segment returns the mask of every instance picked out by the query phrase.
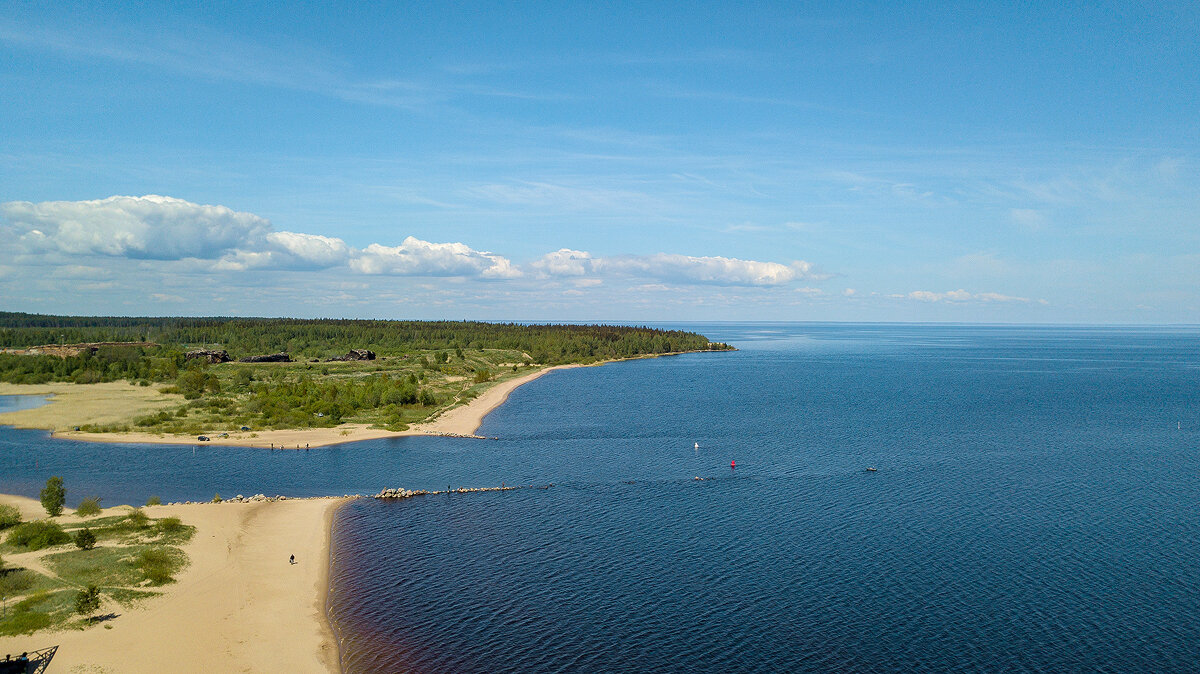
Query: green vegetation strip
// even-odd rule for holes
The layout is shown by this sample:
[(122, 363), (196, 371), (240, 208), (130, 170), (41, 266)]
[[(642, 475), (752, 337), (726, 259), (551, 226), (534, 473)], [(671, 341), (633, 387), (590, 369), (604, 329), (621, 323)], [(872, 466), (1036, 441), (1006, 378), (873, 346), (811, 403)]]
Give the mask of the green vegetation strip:
[[(4, 544), (0, 547), (6, 558), (0, 568), (0, 596), (4, 597), (4, 614), (0, 621), (0, 635), (22, 634), (49, 628), (86, 628), (94, 623), (90, 616), (97, 611), (88, 602), (79, 600), (91, 589), (127, 608), (133, 607), (161, 593), (148, 589), (173, 582), (174, 576), (188, 564), (187, 556), (179, 547), (191, 539), (196, 529), (172, 517), (153, 520), (139, 509), (128, 514), (95, 518), (64, 527), (50, 520), (40, 520), (6, 527)], [(53, 575), (46, 575), (21, 565), (19, 554), (35, 552), (44, 548), (49, 550), (37, 558), (38, 566), (43, 566)], [(92, 532), (96, 547), (81, 550), (76, 544), (82, 531)], [(79, 614), (80, 608), (86, 608), (84, 616)]]
[[(15, 349), (58, 344), (74, 344), (51, 355), (0, 354), (0, 381), (23, 384), (55, 382), (89, 383), (125, 380), (183, 396), (187, 402), (143, 417), (105, 426), (80, 425), (84, 431), (106, 432), (141, 431), (187, 435), (267, 429), (333, 427), (343, 423), (361, 423), (398, 431), (472, 399), (497, 382), (557, 364), (594, 362), (683, 351), (729, 349), (693, 332), (610, 325), (522, 325), (510, 323), (203, 318), (134, 318), (50, 316), (0, 312), (0, 346)], [(293, 362), (211, 363), (202, 358), (187, 358), (187, 351), (197, 349), (226, 351), (230, 358), (281, 352), (288, 353)], [(367, 349), (378, 354), (374, 360), (329, 361), (356, 349)]]

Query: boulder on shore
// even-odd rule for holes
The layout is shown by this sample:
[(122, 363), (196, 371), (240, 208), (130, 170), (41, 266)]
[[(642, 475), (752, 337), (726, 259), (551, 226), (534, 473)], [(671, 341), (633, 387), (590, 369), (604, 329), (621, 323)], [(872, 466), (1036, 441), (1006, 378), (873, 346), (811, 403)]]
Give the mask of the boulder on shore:
[(351, 349), (346, 355), (337, 357), (330, 358), (329, 361), (355, 361), (376, 360), (376, 353), (367, 349)]
[(260, 355), (244, 357), (239, 359), (238, 362), (249, 363), (282, 362), (292, 362), (292, 360), (286, 352), (281, 352), (273, 354)]
[(199, 349), (190, 351), (185, 354), (185, 360), (201, 359), (211, 364), (223, 363), (231, 360), (225, 350), (216, 350)]

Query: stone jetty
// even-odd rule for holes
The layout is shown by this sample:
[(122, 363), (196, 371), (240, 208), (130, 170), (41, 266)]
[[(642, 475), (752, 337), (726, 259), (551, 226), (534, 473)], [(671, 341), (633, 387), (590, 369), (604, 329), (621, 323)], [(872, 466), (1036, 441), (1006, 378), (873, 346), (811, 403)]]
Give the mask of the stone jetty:
[(507, 491), (523, 489), (547, 489), (555, 485), (549, 484), (541, 486), (530, 485), (487, 487), (463, 487), (446, 490), (410, 490), (402, 488), (384, 489), (372, 497), (378, 499), (404, 499), (417, 496), (445, 494), (461, 494), (483, 492)]

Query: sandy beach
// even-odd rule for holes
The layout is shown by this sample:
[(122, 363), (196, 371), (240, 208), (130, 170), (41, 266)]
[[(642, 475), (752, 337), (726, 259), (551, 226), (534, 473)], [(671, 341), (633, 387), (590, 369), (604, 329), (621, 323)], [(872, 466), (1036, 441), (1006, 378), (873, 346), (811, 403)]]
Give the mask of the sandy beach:
[[(0, 653), (15, 653), (59, 645), (50, 671), (101, 673), (242, 671), (247, 672), (339, 672), (337, 648), (324, 612), (328, 578), (330, 524), (335, 510), (346, 499), (290, 499), (285, 501), (157, 506), (145, 509), (153, 517), (176, 516), (198, 529), (193, 539), (184, 548), (191, 562), (172, 585), (165, 586), (165, 594), (133, 609), (121, 609), (117, 618), (84, 631), (39, 632), (31, 636), (0, 637)], [(46, 515), (37, 500), (0, 494), (0, 503), (16, 504), (28, 518)], [(6, 559), (10, 566), (20, 566), (19, 555)], [(292, 553), (297, 557), (294, 566), (287, 559)], [(120, 512), (126, 507), (105, 510)]]
[[(123, 442), (157, 444), (196, 444), (196, 437), (139, 432), (109, 433), (93, 433), (72, 431), (73, 426), (83, 423), (109, 423), (122, 421), (181, 402), (182, 397), (158, 393), (155, 389), (120, 383), (81, 385), (72, 384), (20, 385), (0, 383), (0, 395), (50, 395), (48, 404), (38, 408), (0, 414), (0, 423), (21, 428), (48, 429), (56, 437), (97, 442)], [(214, 430), (206, 443), (214, 445), (289, 448), (318, 447), (372, 439), (421, 435), (446, 436), (473, 436), (486, 415), (504, 403), (513, 390), (554, 370), (581, 366), (565, 365), (549, 367), (498, 383), (467, 403), (446, 411), (431, 421), (397, 432), (361, 424), (344, 424), (330, 428), (263, 430), (251, 432), (228, 432), (228, 437), (222, 437)]]
[(160, 393), (156, 388), (138, 386), (124, 381), (93, 384), (76, 384), (64, 382), (31, 385), (0, 382), (0, 395), (36, 395), (49, 396), (49, 404), (37, 408), (0, 414), (0, 424), (11, 425), (21, 428), (34, 428), (55, 431), (65, 431), (78, 425), (119, 423), (177, 405), (185, 401), (182, 395)]

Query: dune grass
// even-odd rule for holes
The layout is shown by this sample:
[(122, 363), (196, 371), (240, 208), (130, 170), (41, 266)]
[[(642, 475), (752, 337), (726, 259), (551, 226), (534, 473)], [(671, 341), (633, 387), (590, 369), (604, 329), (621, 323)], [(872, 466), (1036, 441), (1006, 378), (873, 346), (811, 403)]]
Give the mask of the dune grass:
[[(85, 629), (96, 624), (75, 614), (75, 598), (82, 587), (97, 586), (102, 595), (111, 598), (124, 607), (133, 608), (162, 593), (143, 588), (161, 586), (174, 582), (174, 576), (188, 564), (187, 556), (178, 546), (187, 542), (195, 534), (195, 527), (184, 524), (176, 517), (151, 519), (138, 509), (129, 513), (94, 518), (69, 524), (62, 528), (68, 539), (40, 556), (39, 560), (57, 579), (21, 566), (21, 558), (14, 555), (31, 552), (27, 546), (6, 543), (0, 546), (6, 554), (6, 569), (0, 572), (0, 593), (8, 597), (8, 613), (0, 622), (0, 635), (23, 634), (50, 628), (70, 628)], [(96, 535), (97, 545), (87, 550), (77, 549), (70, 541), (70, 536), (85, 527)]]

